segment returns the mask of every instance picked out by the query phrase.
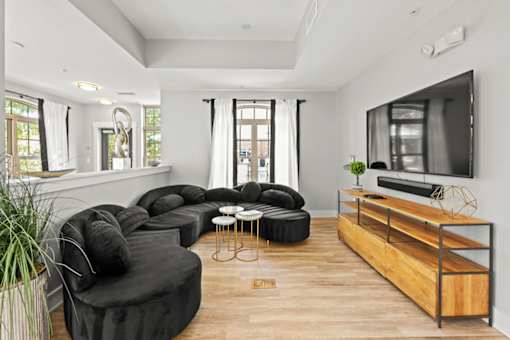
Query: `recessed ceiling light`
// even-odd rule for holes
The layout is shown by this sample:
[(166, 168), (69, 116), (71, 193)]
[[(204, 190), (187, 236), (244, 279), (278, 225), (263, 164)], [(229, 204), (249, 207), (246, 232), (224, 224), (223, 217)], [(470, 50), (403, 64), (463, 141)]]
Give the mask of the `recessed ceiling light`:
[(115, 103), (116, 102), (107, 98), (100, 98), (96, 101), (99, 103), (103, 105), (111, 105)]
[(413, 16), (419, 14), (420, 10), (420, 8), (413, 8), (415, 9), (411, 9), (408, 14), (411, 16)]
[(252, 26), (251, 24), (246, 24), (248, 23), (244, 24), (240, 27), (244, 30), (249, 30), (253, 27)]
[(91, 82), (81, 81), (77, 81), (76, 80), (75, 85), (82, 90), (89, 92), (92, 92), (100, 90), (101, 88), (99, 85)]
[(25, 46), (22, 42), (13, 40), (11, 40), (11, 43), (16, 46), (20, 48), (24, 48)]

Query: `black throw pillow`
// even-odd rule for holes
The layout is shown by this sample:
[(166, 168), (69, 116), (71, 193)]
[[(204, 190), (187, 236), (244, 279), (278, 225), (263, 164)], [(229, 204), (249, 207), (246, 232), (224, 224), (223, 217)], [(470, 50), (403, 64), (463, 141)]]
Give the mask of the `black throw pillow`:
[(205, 202), (205, 189), (201, 188), (197, 186), (190, 185), (185, 187), (184, 187), (181, 193), (181, 195), (184, 199), (187, 204), (197, 204)]
[(249, 182), (244, 185), (243, 186), (241, 190), (242, 200), (245, 202), (257, 202), (261, 194), (262, 190), (260, 184), (256, 182)]
[(150, 216), (156, 216), (164, 213), (174, 209), (183, 205), (184, 205), (184, 198), (177, 194), (168, 194), (170, 195), (163, 196), (158, 199), (150, 206), (149, 210)]
[(104, 221), (96, 220), (88, 224), (85, 231), (85, 240), (86, 252), (90, 259), (95, 270), (98, 275), (107, 276), (124, 274), (129, 269), (130, 259), (130, 253), (128, 244), (126, 240), (119, 230), (114, 226)]
[(271, 189), (263, 192), (260, 197), (260, 202), (266, 204), (281, 207), (287, 209), (292, 210), (296, 208), (296, 203), (293, 197), (288, 193), (283, 191)]
[(108, 211), (104, 210), (97, 210), (95, 214), (96, 219), (99, 220), (104, 221), (112, 225), (118, 229), (120, 231), (121, 231), (121, 227), (117, 219), (113, 214)]
[(206, 200), (208, 201), (212, 201), (231, 202), (236, 203), (242, 201), (242, 196), (240, 192), (236, 190), (228, 188), (214, 188), (216, 189), (211, 189), (207, 191), (206, 192)]
[(117, 213), (116, 217), (120, 225), (122, 235), (127, 236), (144, 224), (150, 219), (149, 213), (143, 208), (139, 206), (134, 206), (125, 209)]

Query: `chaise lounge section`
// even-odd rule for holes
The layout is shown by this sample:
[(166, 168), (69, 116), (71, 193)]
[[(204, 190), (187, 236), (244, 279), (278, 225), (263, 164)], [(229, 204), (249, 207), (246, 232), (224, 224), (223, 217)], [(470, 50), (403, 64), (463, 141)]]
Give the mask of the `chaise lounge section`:
[[(101, 205), (78, 213), (65, 223), (61, 232), (61, 250), (64, 264), (75, 271), (64, 270), (64, 279), (70, 293), (64, 293), (64, 309), (66, 326), (73, 340), (168, 340), (182, 331), (192, 320), (199, 308), (201, 300), (201, 274), (202, 268), (200, 257), (180, 246), (179, 232), (175, 229), (153, 231), (135, 230), (125, 237), (129, 248), (129, 269), (121, 275), (99, 274), (87, 242), (92, 222), (98, 221), (98, 212), (108, 212), (115, 216), (127, 209), (114, 205)], [(88, 263), (80, 248), (86, 252), (91, 263)]]

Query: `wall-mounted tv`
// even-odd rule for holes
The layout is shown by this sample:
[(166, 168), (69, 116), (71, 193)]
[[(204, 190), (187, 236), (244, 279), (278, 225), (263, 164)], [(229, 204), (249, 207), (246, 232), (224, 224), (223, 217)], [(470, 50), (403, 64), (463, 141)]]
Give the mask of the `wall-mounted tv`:
[(465, 177), (473, 178), (473, 148), (474, 144), (473, 127), (474, 121), (473, 102), (474, 98), (473, 81), (473, 70), (457, 76), (367, 111), (367, 164), (370, 169)]

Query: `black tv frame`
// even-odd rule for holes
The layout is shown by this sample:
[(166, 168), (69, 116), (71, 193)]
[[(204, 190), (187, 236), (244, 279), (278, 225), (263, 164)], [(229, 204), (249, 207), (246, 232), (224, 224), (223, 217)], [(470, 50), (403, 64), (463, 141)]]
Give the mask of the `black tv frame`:
[[(470, 178), (474, 178), (474, 158), (475, 136), (475, 123), (474, 100), (475, 95), (474, 90), (474, 70), (470, 70), (439, 82), (410, 93), (372, 108), (366, 111), (366, 151), (367, 169), (385, 171), (385, 172), (406, 173), (411, 173), (425, 175), (445, 176), (449, 177)], [(369, 149), (369, 122), (368, 118), (370, 111), (371, 111), (381, 106), (386, 105), (417, 93), (432, 87), (464, 75), (469, 75), (470, 80), (469, 84), (471, 96), (470, 104), (471, 128), (471, 136), (469, 156), (469, 175), (462, 175), (413, 171), (401, 170), (385, 169), (380, 169), (370, 168)]]

